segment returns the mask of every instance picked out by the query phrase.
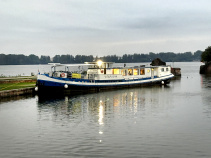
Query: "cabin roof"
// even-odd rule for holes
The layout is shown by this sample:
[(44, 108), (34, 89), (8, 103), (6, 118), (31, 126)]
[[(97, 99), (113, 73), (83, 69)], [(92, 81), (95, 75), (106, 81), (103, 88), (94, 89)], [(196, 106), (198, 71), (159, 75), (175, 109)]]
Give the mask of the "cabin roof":
[[(94, 64), (95, 65), (99, 63), (97, 62), (85, 62), (85, 64)], [(102, 64), (109, 63), (109, 64), (113, 64), (115, 62), (102, 62)]]
[(95, 65), (93, 64), (68, 64), (54, 63), (48, 63), (49, 65), (56, 66), (73, 66), (71, 67), (76, 66), (82, 66), (91, 65)]

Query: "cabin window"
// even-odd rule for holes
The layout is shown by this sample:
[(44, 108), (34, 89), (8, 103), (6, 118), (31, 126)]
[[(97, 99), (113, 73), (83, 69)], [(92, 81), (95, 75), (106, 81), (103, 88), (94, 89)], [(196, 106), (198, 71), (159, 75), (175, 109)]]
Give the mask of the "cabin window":
[(169, 71), (167, 67), (166, 70), (167, 71)]
[(133, 75), (133, 70), (132, 69), (128, 69), (128, 75)]
[(138, 69), (134, 69), (134, 75), (139, 75), (139, 73)]
[(113, 69), (113, 74), (119, 74), (119, 69)]
[(145, 70), (144, 69), (140, 69), (140, 75), (145, 75)]
[(121, 70), (121, 74), (122, 76), (126, 76), (127, 72), (126, 74), (126, 70)]
[(161, 72), (164, 72), (164, 68), (161, 68)]

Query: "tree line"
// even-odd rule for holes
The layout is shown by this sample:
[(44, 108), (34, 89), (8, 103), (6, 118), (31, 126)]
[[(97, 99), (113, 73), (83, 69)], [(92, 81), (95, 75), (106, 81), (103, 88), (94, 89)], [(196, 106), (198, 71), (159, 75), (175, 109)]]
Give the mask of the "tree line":
[(206, 64), (210, 62), (211, 62), (211, 46), (208, 46), (205, 50), (201, 55), (201, 61), (206, 63)]
[(44, 64), (51, 63), (49, 62), (66, 64), (73, 63), (82, 63), (87, 62), (96, 61), (100, 59), (103, 61), (108, 62), (125, 63), (146, 62), (150, 62), (156, 58), (160, 58), (162, 61), (167, 62), (186, 62), (197, 61), (201, 61), (201, 57), (202, 51), (199, 50), (193, 53), (191, 52), (180, 53), (166, 52), (167, 53), (162, 52), (158, 53), (154, 53), (150, 52), (149, 54), (136, 54), (138, 53), (130, 54), (125, 54), (122, 56), (113, 55), (109, 55), (101, 57), (90, 55), (77, 55), (75, 56), (67, 54), (68, 55), (56, 55), (52, 58), (49, 57), (51, 56), (47, 56), (41, 55), (41, 57), (32, 54), (28, 56), (21, 54), (7, 54), (9, 55), (4, 54), (0, 54), (0, 65), (27, 65)]

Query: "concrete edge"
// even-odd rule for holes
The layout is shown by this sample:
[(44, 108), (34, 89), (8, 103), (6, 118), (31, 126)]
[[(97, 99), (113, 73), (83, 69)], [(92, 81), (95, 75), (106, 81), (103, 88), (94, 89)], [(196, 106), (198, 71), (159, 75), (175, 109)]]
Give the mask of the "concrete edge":
[(33, 94), (35, 92), (35, 88), (33, 87), (28, 88), (16, 89), (10, 90), (0, 91), (0, 98), (9, 97), (22, 95), (27, 94)]

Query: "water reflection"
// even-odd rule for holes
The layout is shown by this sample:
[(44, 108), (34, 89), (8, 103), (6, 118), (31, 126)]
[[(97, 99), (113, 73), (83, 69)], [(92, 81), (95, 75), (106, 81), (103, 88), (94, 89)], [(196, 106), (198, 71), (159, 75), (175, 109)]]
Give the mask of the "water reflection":
[(211, 153), (210, 149), (211, 141), (210, 135), (211, 129), (210, 83), (211, 79), (207, 76), (199, 75), (197, 66), (193, 63), (184, 64), (182, 66), (182, 77), (178, 80), (173, 80), (168, 87), (164, 86), (135, 88), (89, 94), (82, 95), (56, 96), (40, 96), (13, 101), (7, 103), (1, 102), (0, 105), (0, 137), (1, 146), (0, 151), (0, 157), (81, 157), (184, 157), (188, 158), (197, 157), (211, 157)]
[(201, 75), (201, 86), (204, 88), (211, 88), (211, 75)]
[(98, 109), (99, 113), (99, 117), (98, 121), (100, 125), (101, 125), (105, 124), (103, 122), (104, 113), (104, 109), (102, 100), (100, 100), (99, 103), (99, 111)]
[(98, 122), (99, 125), (104, 125), (108, 121), (110, 117), (116, 117), (118, 118), (136, 116), (138, 112), (138, 114), (142, 113), (142, 115), (149, 112), (156, 115), (156, 111), (163, 110), (161, 109), (169, 108), (170, 102), (171, 102), (168, 97), (163, 97), (165, 93), (167, 94), (171, 89), (168, 87), (161, 87), (157, 86), (159, 87), (125, 89), (121, 90), (111, 91), (91, 94), (72, 96), (61, 96), (47, 97), (39, 96), (38, 101), (38, 106), (40, 117), (41, 118), (46, 115), (52, 115), (54, 122), (58, 118), (62, 117), (68, 119), (78, 118), (82, 119), (87, 118), (91, 118), (93, 122)]
[(113, 143), (118, 143), (125, 140), (131, 143), (135, 141), (127, 140), (126, 136), (133, 137), (133, 134), (126, 133), (129, 131), (137, 135), (139, 130), (147, 135), (147, 131), (152, 123), (157, 127), (157, 122), (161, 118), (166, 121), (168, 111), (173, 108), (171, 97), (168, 97), (171, 88), (164, 86), (150, 87), (134, 88), (111, 91), (83, 95), (48, 97), (39, 96), (37, 104), (38, 110), (38, 122), (41, 122), (43, 131), (47, 130), (45, 126), (49, 127), (49, 124), (55, 127), (59, 127), (70, 134), (82, 136), (85, 135), (94, 142), (94, 146), (99, 146), (96, 144), (104, 144), (105, 147), (113, 145)]
[(206, 117), (211, 118), (211, 104), (210, 106), (211, 100), (210, 92), (211, 88), (211, 75), (201, 75), (201, 88), (203, 89), (202, 94), (202, 101), (204, 105), (204, 113)]
[(33, 94), (28, 94), (24, 95), (15, 96), (7, 97), (0, 97), (0, 103), (9, 102), (16, 101), (20, 100), (27, 99), (35, 97), (35, 95)]

